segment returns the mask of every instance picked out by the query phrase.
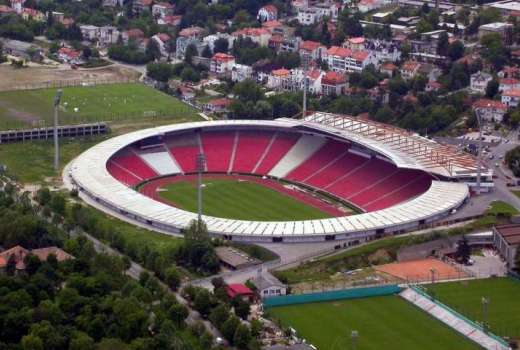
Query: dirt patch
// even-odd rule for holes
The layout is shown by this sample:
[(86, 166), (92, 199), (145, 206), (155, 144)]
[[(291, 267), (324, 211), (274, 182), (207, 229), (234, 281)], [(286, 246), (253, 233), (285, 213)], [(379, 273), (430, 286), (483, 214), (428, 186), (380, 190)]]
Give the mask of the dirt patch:
[(434, 258), (395, 263), (387, 264), (373, 267), (375, 270), (386, 273), (395, 277), (402, 279), (402, 280), (422, 282), (432, 280), (432, 270), (433, 272), (433, 280), (461, 279), (460, 278), (470, 277), (467, 273), (449, 264)]
[(16, 89), (23, 89), (26, 84), (28, 89), (32, 84), (42, 84), (47, 82), (85, 80), (112, 80), (117, 81), (123, 79), (134, 79), (138, 77), (139, 73), (131, 69), (119, 66), (112, 66), (89, 70), (74, 70), (67, 66), (53, 67), (31, 67), (20, 69), (16, 69), (8, 65), (0, 65), (0, 91), (6, 91)]
[(380, 249), (368, 256), (368, 259), (371, 265), (376, 265), (385, 264), (391, 262), (393, 259), (391, 255), (387, 251), (383, 249)]

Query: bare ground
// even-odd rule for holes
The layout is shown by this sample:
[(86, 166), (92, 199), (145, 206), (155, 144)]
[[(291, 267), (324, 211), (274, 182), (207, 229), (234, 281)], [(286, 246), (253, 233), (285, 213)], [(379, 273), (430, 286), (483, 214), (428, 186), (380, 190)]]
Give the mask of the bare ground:
[(140, 74), (131, 69), (115, 65), (106, 67), (90, 69), (84, 69), (74, 70), (67, 66), (62, 65), (58, 67), (51, 67), (41, 66), (16, 69), (8, 65), (0, 65), (0, 91), (12, 90), (15, 87), (19, 87), (25, 84), (33, 84), (60, 81), (85, 80), (107, 80), (111, 79), (118, 80), (129, 78), (135, 78)]

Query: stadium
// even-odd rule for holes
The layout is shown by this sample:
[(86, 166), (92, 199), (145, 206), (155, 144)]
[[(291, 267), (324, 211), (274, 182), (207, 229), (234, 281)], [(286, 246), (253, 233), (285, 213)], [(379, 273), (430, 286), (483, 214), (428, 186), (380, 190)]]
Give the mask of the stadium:
[[(349, 116), (315, 112), (302, 119), (279, 119), (274, 121), (246, 120), (232, 120), (176, 124), (137, 131), (110, 139), (91, 148), (75, 159), (68, 168), (66, 175), (83, 198), (96, 202), (107, 211), (165, 232), (177, 234), (198, 216), (195, 212), (162, 194), (169, 186), (194, 180), (198, 171), (197, 157), (204, 156), (204, 180), (245, 182), (264, 187), (320, 211), (324, 215), (296, 220), (247, 220), (231, 216), (202, 215), (211, 235), (238, 241), (290, 242), (340, 240), (357, 243), (385, 235), (394, 234), (416, 229), (444, 218), (464, 204), (470, 193), (469, 187), (475, 178), (476, 162), (473, 157), (456, 149), (394, 127)], [(258, 200), (257, 206), (270, 206)], [(485, 171), (482, 179), (492, 178)], [(225, 204), (225, 192), (219, 199)]]

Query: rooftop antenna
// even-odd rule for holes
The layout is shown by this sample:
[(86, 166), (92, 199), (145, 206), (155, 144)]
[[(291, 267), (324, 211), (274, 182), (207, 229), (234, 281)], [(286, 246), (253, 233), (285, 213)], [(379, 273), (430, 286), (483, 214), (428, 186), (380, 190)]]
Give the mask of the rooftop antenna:
[(54, 166), (55, 171), (59, 171), (59, 151), (58, 130), (58, 113), (60, 101), (63, 93), (61, 89), (58, 89), (55, 94), (53, 103), (54, 107), (54, 145), (55, 149)]

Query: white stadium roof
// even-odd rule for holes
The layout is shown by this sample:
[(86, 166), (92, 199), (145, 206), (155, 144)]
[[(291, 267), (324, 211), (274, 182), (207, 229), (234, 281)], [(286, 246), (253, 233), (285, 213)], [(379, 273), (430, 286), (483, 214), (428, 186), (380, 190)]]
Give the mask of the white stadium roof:
[[(304, 126), (319, 132), (333, 133), (385, 155), (399, 166), (424, 169), (421, 163), (404, 153), (395, 151), (386, 144), (359, 133), (351, 132), (322, 125), (316, 122), (284, 119), (275, 121), (241, 120), (185, 123), (158, 127), (138, 131), (112, 138), (97, 145), (84, 152), (71, 163), (68, 174), (76, 186), (80, 187), (82, 195), (87, 195), (111, 210), (115, 210), (132, 218), (159, 228), (164, 231), (177, 232), (188, 225), (191, 220), (196, 219), (196, 214), (173, 207), (154, 200), (124, 185), (109, 174), (106, 167), (107, 161), (119, 150), (130, 144), (148, 137), (197, 128), (214, 127), (272, 127), (289, 129)], [(470, 193), (466, 184), (440, 181), (433, 181), (428, 191), (413, 199), (386, 209), (357, 215), (318, 220), (275, 222), (261, 222), (226, 219), (207, 216), (203, 217), (211, 234), (232, 235), (235, 239), (252, 240), (263, 240), (281, 236), (286, 240), (312, 240), (323, 239), (327, 235), (336, 235), (338, 239), (347, 238), (365, 237), (385, 229), (389, 232), (411, 229), (445, 216), (463, 203)]]

